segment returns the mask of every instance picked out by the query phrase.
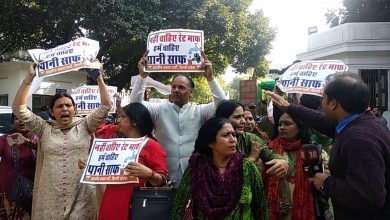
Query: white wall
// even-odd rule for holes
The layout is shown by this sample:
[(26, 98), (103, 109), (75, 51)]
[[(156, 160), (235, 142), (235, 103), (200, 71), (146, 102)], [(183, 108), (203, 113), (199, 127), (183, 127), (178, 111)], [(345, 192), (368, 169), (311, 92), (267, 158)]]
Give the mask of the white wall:
[[(388, 70), (388, 77), (389, 92), (390, 90), (390, 22), (371, 22), (369, 23), (347, 23), (330, 29), (326, 31), (313, 34), (308, 37), (308, 49), (305, 53), (297, 54), (297, 59), (304, 60), (324, 60), (335, 59), (343, 61), (349, 68), (349, 72), (360, 74), (360, 70), (367, 69), (383, 69)], [(385, 117), (390, 117), (390, 114), (385, 113)], [(388, 102), (390, 105), (390, 97)]]
[[(339, 44), (343, 43), (348, 42), (354, 43), (353, 47), (362, 49), (366, 46), (369, 46), (371, 51), (376, 50), (380, 50), (389, 49), (390, 45), (385, 43), (390, 39), (390, 22), (371, 22), (365, 23), (361, 22), (359, 23), (348, 23), (337, 26), (323, 32), (320, 32), (310, 35), (308, 39), (308, 51), (311, 51)], [(371, 45), (367, 44), (367, 42), (375, 42), (375, 44), (371, 43)], [(345, 47), (353, 46), (351, 45), (345, 45)], [(347, 51), (351, 51), (350, 49)]]
[[(0, 94), (8, 94), (8, 106), (11, 106), (16, 93), (26, 74), (30, 64), (30, 62), (11, 61), (11, 62), (0, 63)], [(56, 89), (66, 89), (70, 93), (72, 89), (87, 83), (87, 76), (85, 73), (77, 72), (71, 72), (44, 78), (37, 90), (34, 94), (38, 94), (53, 95), (55, 94)], [(32, 99), (31, 95), (28, 99), (27, 104), (30, 108), (32, 105)]]

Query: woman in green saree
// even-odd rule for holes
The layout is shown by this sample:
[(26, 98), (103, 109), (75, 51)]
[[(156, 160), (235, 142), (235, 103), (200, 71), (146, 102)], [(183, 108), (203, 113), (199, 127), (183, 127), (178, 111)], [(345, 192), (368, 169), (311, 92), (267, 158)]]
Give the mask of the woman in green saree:
[[(212, 118), (205, 123), (201, 128), (195, 143), (195, 149), (189, 160), (189, 165), (184, 174), (175, 198), (171, 216), (171, 219), (249, 219), (269, 219), (269, 214), (262, 180), (258, 170), (252, 162), (242, 156), (236, 149), (237, 142), (234, 129), (230, 123), (225, 118)], [(186, 207), (191, 199), (192, 203), (186, 210)]]
[(232, 125), (235, 130), (237, 141), (237, 150), (250, 160), (254, 162), (260, 158), (267, 166), (267, 174), (274, 175), (278, 177), (281, 177), (287, 174), (289, 167), (287, 160), (282, 156), (276, 153), (266, 145), (266, 142), (258, 136), (252, 133), (245, 132), (244, 129), (245, 127), (244, 110), (243, 106), (239, 103), (234, 101), (223, 101), (218, 107), (216, 111), (216, 117), (222, 117), (227, 119)]

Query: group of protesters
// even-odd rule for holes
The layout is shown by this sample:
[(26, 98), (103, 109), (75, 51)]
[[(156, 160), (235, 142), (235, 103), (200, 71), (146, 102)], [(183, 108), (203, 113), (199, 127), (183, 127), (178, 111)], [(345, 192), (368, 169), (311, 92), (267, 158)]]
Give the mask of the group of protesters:
[[(48, 107), (53, 120), (45, 120), (32, 113), (26, 105), (37, 62), (32, 64), (13, 101), (14, 131), (0, 138), (0, 219), (129, 219), (136, 210), (131, 208), (133, 190), (138, 187), (147, 186), (159, 187), (168, 186), (177, 188), (170, 216), (171, 219), (270, 219), (274, 220), (357, 219), (390, 219), (390, 132), (384, 123), (368, 111), (369, 93), (367, 86), (356, 75), (344, 74), (336, 76), (328, 82), (324, 90), (322, 99), (311, 97), (318, 104), (314, 107), (306, 106), (307, 96), (303, 94), (297, 104), (290, 103), (280, 94), (270, 92), (269, 96), (273, 107), (274, 132), (270, 135), (260, 130), (251, 106), (245, 106), (235, 101), (229, 101), (213, 76), (212, 65), (202, 51), (203, 62), (202, 67), (204, 76), (208, 82), (214, 102), (206, 104), (189, 102), (196, 85), (188, 75), (180, 74), (174, 76), (171, 85), (170, 103), (153, 103), (144, 101), (148, 73), (144, 71), (148, 61), (146, 52), (138, 63), (139, 74), (130, 96), (130, 104), (120, 108), (115, 124), (103, 126), (102, 122), (107, 117), (112, 105), (103, 77), (103, 65), (97, 80), (101, 97), (101, 106), (84, 118), (75, 117), (77, 111), (74, 100), (66, 93), (57, 93)], [(143, 138), (144, 145), (137, 162), (130, 162), (125, 169), (128, 174), (140, 179), (139, 183), (98, 186), (80, 183), (80, 179), (91, 145), (91, 140), (94, 136), (98, 138)], [(17, 204), (10, 199), (11, 190), (19, 174), (34, 181), (32, 204)], [(322, 144), (324, 150), (320, 153), (324, 165), (322, 171), (311, 175), (305, 168), (302, 146), (309, 143)], [(14, 170), (13, 162), (19, 160), (19, 170)]]

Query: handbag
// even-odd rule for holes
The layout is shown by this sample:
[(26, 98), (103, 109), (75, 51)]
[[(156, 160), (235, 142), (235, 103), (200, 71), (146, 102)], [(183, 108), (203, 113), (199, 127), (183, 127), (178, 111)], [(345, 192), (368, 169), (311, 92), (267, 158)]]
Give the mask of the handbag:
[(19, 165), (17, 157), (17, 151), (14, 146), (12, 149), (13, 169), (16, 175), (16, 181), (11, 191), (11, 200), (15, 202), (18, 206), (30, 206), (32, 202), (33, 186), (33, 182), (29, 179), (20, 175), (19, 174), (18, 169), (19, 171)]
[(150, 219), (169, 220), (170, 214), (172, 208), (173, 202), (176, 192), (177, 188), (167, 187), (142, 187), (138, 188), (134, 188), (133, 193), (132, 210), (131, 215), (133, 220), (146, 220)]

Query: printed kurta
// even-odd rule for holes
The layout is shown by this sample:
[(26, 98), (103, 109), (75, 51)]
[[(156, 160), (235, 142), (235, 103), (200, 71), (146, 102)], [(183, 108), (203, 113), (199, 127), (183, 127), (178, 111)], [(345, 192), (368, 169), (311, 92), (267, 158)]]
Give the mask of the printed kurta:
[(30, 130), (40, 138), (41, 143), (38, 148), (37, 166), (36, 170), (33, 202), (32, 219), (95, 219), (96, 213), (96, 205), (95, 190), (94, 186), (80, 183), (80, 179), (82, 175), (82, 170), (77, 167), (77, 162), (79, 158), (86, 158), (90, 147), (91, 135), (100, 122), (105, 118), (110, 109), (101, 105), (98, 109), (75, 125), (70, 128), (68, 132), (64, 134), (61, 129), (57, 128), (50, 123), (37, 116), (27, 109), (25, 105), (13, 107), (13, 112), (26, 126)]
[[(21, 206), (16, 207), (16, 205), (11, 199), (11, 195), (12, 189), (16, 182), (16, 175), (13, 166), (12, 147), (8, 145), (8, 143), (6, 139), (9, 134), (6, 134), (0, 137), (0, 158), (1, 156), (0, 165), (0, 220), (23, 219), (30, 219), (31, 203)], [(19, 175), (34, 181), (35, 165), (35, 161), (36, 157), (35, 150), (25, 146), (17, 148), (17, 155), (19, 167)], [(33, 135), (26, 137), (31, 140), (38, 141), (37, 137)]]

